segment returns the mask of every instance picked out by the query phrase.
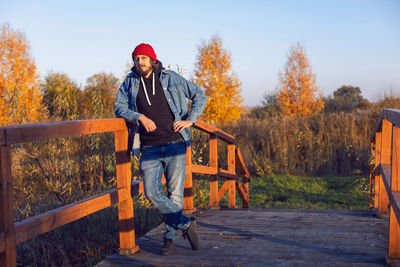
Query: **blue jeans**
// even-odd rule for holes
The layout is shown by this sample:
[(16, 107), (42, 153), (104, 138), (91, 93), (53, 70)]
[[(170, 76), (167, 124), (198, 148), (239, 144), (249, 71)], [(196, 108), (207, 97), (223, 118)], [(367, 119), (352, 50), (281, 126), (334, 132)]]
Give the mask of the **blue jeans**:
[[(191, 219), (182, 214), (186, 159), (186, 146), (184, 142), (173, 142), (165, 145), (151, 146), (143, 146), (141, 155), (140, 168), (144, 183), (144, 189), (146, 197), (163, 213), (166, 230), (163, 237), (175, 240), (177, 236), (177, 231), (186, 229), (190, 226)], [(165, 174), (168, 196), (163, 195), (161, 180), (163, 172)]]

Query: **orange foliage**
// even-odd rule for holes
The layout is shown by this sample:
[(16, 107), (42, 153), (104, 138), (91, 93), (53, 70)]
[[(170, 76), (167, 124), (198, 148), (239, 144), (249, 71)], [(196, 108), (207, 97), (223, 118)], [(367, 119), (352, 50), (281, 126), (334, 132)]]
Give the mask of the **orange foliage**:
[(209, 122), (225, 122), (234, 120), (238, 120), (243, 112), (241, 92), (240, 88), (241, 84), (238, 78), (231, 70), (231, 56), (222, 46), (222, 40), (218, 37), (214, 36), (209, 43), (203, 42), (199, 47), (194, 73), (195, 77), (193, 81), (201, 87), (205, 89), (205, 93), (208, 97), (206, 106), (201, 118)]
[(312, 73), (311, 67), (305, 54), (303, 46), (298, 43), (297, 46), (291, 48), (290, 54), (287, 63), (286, 62), (284, 73), (280, 73), (280, 82), (279, 91), (276, 97), (279, 111), (283, 115), (291, 117), (298, 115), (312, 115), (322, 111), (324, 104), (319, 92), (319, 88), (316, 84), (315, 74)]
[(18, 124), (36, 122), (39, 118), (41, 107), (41, 102), (42, 96), (39, 90), (39, 82), (36, 67), (29, 51), (30, 49), (28, 42), (24, 34), (13, 30), (7, 23), (0, 28), (0, 108), (0, 125)]

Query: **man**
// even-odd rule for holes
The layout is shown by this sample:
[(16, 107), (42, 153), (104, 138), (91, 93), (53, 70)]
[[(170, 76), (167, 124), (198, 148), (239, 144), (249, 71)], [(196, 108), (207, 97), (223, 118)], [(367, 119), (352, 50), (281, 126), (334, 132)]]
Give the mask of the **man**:
[[(164, 221), (166, 228), (164, 235), (164, 244), (162, 248), (162, 255), (172, 255), (174, 251), (174, 242), (177, 236), (177, 231), (181, 230), (184, 238), (188, 239), (193, 250), (198, 250), (198, 242), (195, 219), (187, 217), (182, 214), (186, 158), (186, 147), (189, 146), (190, 128), (198, 119), (206, 105), (206, 96), (200, 88), (174, 72), (163, 68), (154, 51), (150, 45), (142, 43), (135, 48), (132, 54), (134, 65), (131, 72), (120, 86), (114, 109), (115, 115), (137, 125), (140, 141), (141, 158), (140, 163), (140, 170), (143, 177), (145, 195), (164, 215)], [(164, 172), (168, 196), (163, 195), (161, 179)], [(189, 109), (189, 99), (191, 104)]]

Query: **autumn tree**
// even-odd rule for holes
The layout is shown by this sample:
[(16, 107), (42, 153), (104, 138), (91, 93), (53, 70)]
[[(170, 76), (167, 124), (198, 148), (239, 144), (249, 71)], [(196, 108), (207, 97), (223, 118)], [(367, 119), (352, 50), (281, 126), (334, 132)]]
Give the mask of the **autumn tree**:
[(87, 79), (87, 84), (84, 90), (85, 98), (85, 102), (84, 104), (88, 113), (87, 117), (96, 118), (114, 117), (113, 109), (119, 85), (120, 82), (119, 79), (112, 74), (107, 74), (103, 72), (101, 73), (95, 74)]
[(29, 123), (38, 121), (41, 113), (41, 102), (42, 96), (39, 90), (39, 77), (37, 73), (37, 69), (34, 61), (30, 53), (30, 47), (28, 42), (24, 33), (14, 30), (7, 24), (0, 27), (0, 119), (0, 125)]
[(298, 115), (311, 115), (320, 112), (324, 107), (324, 103), (319, 92), (319, 88), (316, 84), (316, 79), (305, 53), (303, 46), (298, 43), (297, 45), (292, 47), (289, 54), (288, 60), (284, 68), (284, 72), (279, 74), (280, 83), (276, 97), (279, 112), (283, 115), (291, 117)]
[(198, 48), (198, 53), (195, 65), (194, 76), (193, 81), (201, 87), (205, 89), (205, 93), (208, 97), (207, 104), (203, 113), (202, 118), (207, 121), (211, 121), (217, 123), (238, 120), (243, 112), (241, 90), (241, 84), (236, 74), (231, 69), (231, 56), (223, 47), (222, 41), (219, 37), (215, 36), (207, 43), (203, 41)]
[(63, 73), (49, 73), (45, 78), (44, 84), (43, 82), (41, 86), (43, 94), (43, 102), (47, 109), (49, 113), (50, 118), (54, 120), (75, 120), (80, 118), (80, 114), (82, 113), (83, 105), (80, 105), (83, 95), (81, 91), (75, 82), (67, 75)]

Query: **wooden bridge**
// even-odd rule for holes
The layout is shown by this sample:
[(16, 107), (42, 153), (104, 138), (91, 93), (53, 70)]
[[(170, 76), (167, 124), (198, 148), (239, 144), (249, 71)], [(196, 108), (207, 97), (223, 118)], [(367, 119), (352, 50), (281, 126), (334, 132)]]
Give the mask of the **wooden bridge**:
[(386, 238), (386, 220), (378, 219), (371, 211), (322, 211), (300, 210), (237, 210), (212, 210), (196, 213), (197, 227), (201, 248), (197, 251), (192, 251), (188, 242), (181, 237), (177, 239), (175, 255), (166, 257), (160, 256), (162, 243), (163, 226), (159, 226), (137, 240), (141, 252), (128, 256), (116, 254), (98, 263), (96, 267), (161, 266), (304, 266), (381, 266), (385, 266)]
[[(375, 208), (379, 216), (389, 213), (389, 222), (377, 218), (374, 212), (367, 211), (359, 212), (272, 210), (256, 211), (249, 210), (249, 196), (248, 185), (250, 177), (234, 137), (200, 120), (194, 127), (209, 135), (209, 166), (192, 165), (190, 149), (187, 154), (184, 205), (186, 212), (193, 213), (197, 209), (193, 206), (192, 173), (210, 174), (210, 207), (214, 210), (203, 212), (197, 211), (198, 224), (201, 247), (199, 251), (188, 251), (184, 240), (178, 240), (176, 257), (160, 257), (158, 249), (161, 244), (160, 227), (154, 229), (140, 240), (135, 240), (133, 208), (132, 196), (143, 192), (143, 183), (139, 181), (131, 182), (131, 163), (128, 145), (128, 132), (124, 119), (111, 119), (63, 122), (5, 127), (0, 128), (0, 266), (16, 266), (16, 245), (51, 230), (118, 203), (118, 210), (120, 245), (119, 255), (115, 255), (97, 265), (102, 266), (175, 266), (179, 265), (242, 266), (332, 265), (347, 266), (382, 266), (386, 263), (395, 264), (400, 258), (400, 233), (399, 229), (400, 209), (400, 110), (385, 109), (382, 113), (371, 142), (371, 148), (376, 161), (371, 173), (371, 208)], [(117, 187), (107, 192), (44, 213), (15, 223), (13, 213), (13, 182), (11, 168), (11, 145), (20, 143), (105, 132), (115, 132), (115, 144)], [(218, 168), (218, 139), (227, 143), (227, 169)], [(228, 193), (228, 210), (218, 210), (220, 199)], [(242, 209), (236, 209), (236, 192), (242, 201)], [(224, 179), (224, 184), (219, 188), (218, 179)]]

